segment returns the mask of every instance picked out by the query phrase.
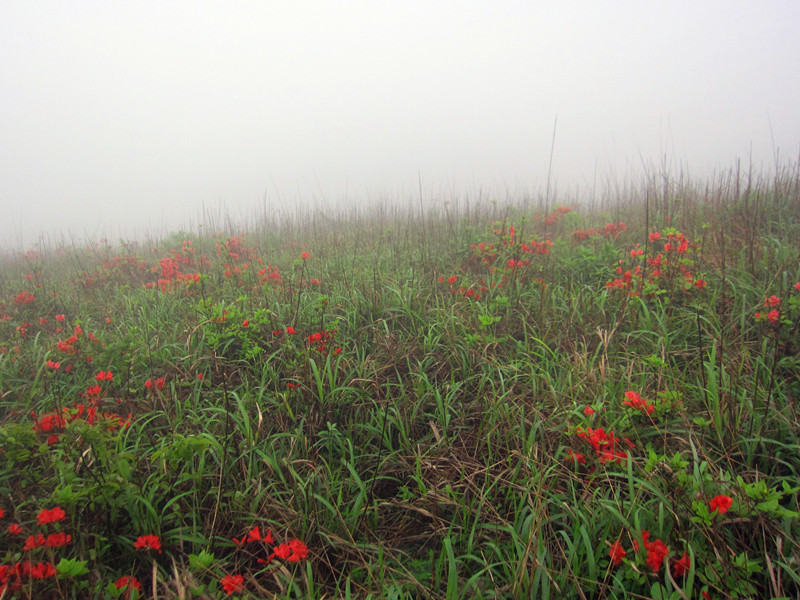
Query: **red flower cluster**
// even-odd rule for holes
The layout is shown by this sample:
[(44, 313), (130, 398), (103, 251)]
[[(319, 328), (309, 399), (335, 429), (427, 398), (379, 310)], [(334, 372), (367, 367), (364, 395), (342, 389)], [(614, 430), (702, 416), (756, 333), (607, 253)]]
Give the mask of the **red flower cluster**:
[(766, 298), (764, 302), (764, 306), (773, 309), (764, 314), (757, 312), (755, 314), (755, 319), (760, 321), (767, 320), (771, 323), (775, 323), (779, 321), (780, 317), (780, 312), (777, 307), (779, 307), (781, 302), (781, 298), (774, 295)]
[(99, 413), (96, 403), (100, 400), (96, 397), (100, 392), (99, 386), (93, 386), (98, 389), (90, 388), (86, 394), (90, 401), (88, 405), (80, 403), (75, 403), (71, 406), (63, 408), (61, 412), (55, 412), (47, 413), (38, 417), (35, 412), (31, 412), (31, 417), (33, 421), (33, 428), (36, 432), (49, 434), (48, 441), (51, 445), (58, 441), (58, 436), (63, 430), (67, 424), (78, 420), (82, 420), (89, 425), (93, 425), (101, 419), (105, 419), (108, 430), (112, 431), (130, 426), (131, 418), (130, 413), (126, 419), (115, 413)]
[(59, 507), (55, 507), (51, 509), (42, 509), (37, 516), (37, 523), (40, 525), (63, 521), (66, 517), (65, 511)]
[(622, 562), (622, 560), (626, 557), (627, 553), (623, 548), (618, 539), (611, 546), (609, 552), (609, 556), (611, 560), (613, 566), (619, 566)]
[(267, 283), (270, 283), (276, 286), (282, 284), (282, 280), (281, 275), (277, 267), (269, 266), (261, 269), (256, 273), (260, 276), (259, 285), (263, 285)]
[(610, 223), (599, 230), (592, 227), (586, 230), (575, 230), (573, 233), (573, 237), (576, 241), (581, 242), (591, 237), (596, 237), (601, 236), (605, 238), (615, 238), (623, 231), (627, 229), (626, 223), (622, 222), (616, 223), (618, 224)]
[[(660, 539), (650, 541), (651, 533), (645, 529), (641, 533), (642, 544), (641, 545), (646, 551), (646, 556), (645, 561), (654, 574), (658, 573), (665, 560), (669, 555), (670, 551), (667, 545)], [(685, 550), (683, 554), (679, 559), (674, 558), (670, 560), (670, 565), (675, 578), (684, 576), (689, 570), (691, 565), (691, 561), (688, 554)], [(609, 552), (609, 556), (613, 566), (619, 566), (627, 554), (618, 539), (612, 544)], [(632, 542), (635, 551), (640, 551), (640, 542), (635, 538)]]
[(105, 381), (113, 381), (113, 373), (110, 371), (106, 372), (102, 371), (99, 371), (95, 377), (95, 378), (98, 382)]
[(24, 545), (23, 550), (26, 551), (42, 546), (53, 548), (62, 547), (67, 545), (72, 541), (72, 536), (67, 534), (64, 532), (50, 533), (46, 538), (41, 534), (32, 535), (27, 538)]
[(42, 579), (54, 577), (56, 574), (56, 570), (53, 564), (49, 562), (39, 562), (35, 564), (30, 561), (24, 561), (15, 563), (11, 565), (0, 565), (0, 596), (4, 597), (12, 595), (23, 590), (23, 584), (32, 579)]
[(122, 576), (114, 582), (114, 586), (118, 589), (122, 590), (122, 589), (126, 590), (124, 597), (126, 598), (130, 598), (132, 589), (136, 589), (140, 598), (143, 592), (142, 585), (136, 577), (132, 576)]
[(290, 562), (299, 562), (306, 559), (308, 555), (308, 549), (305, 543), (297, 539), (293, 539), (288, 543), (281, 544), (274, 548), (273, 553), (268, 557), (267, 562), (268, 562), (274, 558), (278, 558)]
[(587, 427), (586, 431), (578, 429), (576, 434), (580, 439), (589, 443), (595, 451), (601, 462), (616, 462), (623, 465), (627, 460), (627, 454), (621, 447), (621, 443), (625, 443), (631, 450), (635, 447), (630, 440), (617, 438), (612, 431), (605, 432), (603, 428), (594, 429)]
[(238, 546), (242, 546), (247, 543), (261, 541), (266, 544), (274, 544), (274, 539), (272, 535), (271, 530), (267, 530), (265, 535), (262, 537), (260, 530), (258, 526), (254, 526), (251, 530), (248, 531), (247, 536), (240, 539), (234, 538), (232, 541)]
[[(310, 347), (314, 348), (318, 352), (326, 356), (329, 354), (329, 346), (338, 330), (334, 329), (325, 331), (317, 332), (308, 336), (307, 341)], [(341, 353), (341, 347), (336, 347), (333, 352), (334, 356)]]
[(155, 388), (159, 390), (163, 389), (165, 385), (165, 377), (160, 377), (155, 379), (148, 379), (145, 383), (146, 389), (150, 390), (151, 388)]
[(239, 574), (235, 575), (227, 575), (222, 578), (220, 582), (226, 594), (229, 595), (242, 590), (244, 586), (244, 577)]
[(719, 514), (724, 514), (731, 508), (733, 501), (731, 497), (723, 495), (717, 495), (709, 501), (709, 506), (711, 513), (716, 512)]
[(240, 538), (233, 538), (233, 542), (238, 546), (259, 542), (265, 545), (274, 546), (271, 552), (266, 559), (259, 558), (257, 562), (261, 564), (267, 564), (276, 558), (290, 562), (299, 562), (308, 558), (308, 549), (305, 543), (297, 539), (294, 539), (287, 543), (283, 543), (275, 546), (275, 540), (270, 529), (262, 536), (259, 526), (255, 526), (248, 531), (247, 535)]
[(623, 405), (628, 406), (632, 408), (641, 410), (649, 415), (650, 415), (654, 412), (655, 406), (648, 401), (644, 400), (637, 392), (629, 391), (624, 394), (627, 400), (623, 401)]
[[(654, 574), (658, 572), (669, 552), (669, 549), (659, 538), (651, 542), (650, 539), (651, 533), (646, 530), (641, 531), (642, 543), (647, 552), (646, 562)], [(637, 552), (640, 548), (639, 543), (635, 538), (632, 543)]]
[[(565, 206), (559, 206), (544, 217), (545, 224), (549, 225), (553, 225), (557, 223), (565, 214), (572, 212), (572, 208)], [(533, 218), (537, 222), (539, 222), (543, 219), (541, 215), (537, 215)]]
[(134, 544), (134, 549), (138, 550), (142, 550), (149, 549), (155, 550), (159, 553), (162, 553), (160, 538), (155, 535), (145, 535), (143, 536), (139, 536)]
[[(690, 243), (683, 233), (670, 233), (666, 235), (667, 240), (664, 244), (663, 251), (658, 253), (648, 251), (645, 263), (647, 268), (642, 268), (641, 264), (634, 265), (632, 269), (624, 270), (621, 259), (616, 271), (620, 277), (606, 283), (606, 288), (623, 289), (629, 289), (631, 295), (637, 295), (633, 280), (637, 280), (640, 290), (645, 284), (657, 285), (663, 290), (678, 283), (684, 291), (694, 288), (700, 289), (705, 287), (705, 281), (701, 279), (695, 279), (691, 269), (694, 264), (693, 260), (685, 255), (690, 250), (696, 250), (698, 246)], [(650, 234), (649, 238), (655, 247), (655, 242), (661, 240), (662, 236), (660, 232), (655, 232)], [(643, 253), (642, 249), (637, 248), (631, 251), (631, 258), (637, 260)]]
[(21, 291), (18, 295), (14, 297), (14, 302), (19, 306), (30, 304), (35, 301), (35, 296), (27, 291)]

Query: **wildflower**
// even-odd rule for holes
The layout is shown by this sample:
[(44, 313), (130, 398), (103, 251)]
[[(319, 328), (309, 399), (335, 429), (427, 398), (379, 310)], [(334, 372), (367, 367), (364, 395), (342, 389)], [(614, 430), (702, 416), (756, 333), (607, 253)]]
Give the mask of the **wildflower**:
[(63, 521), (66, 517), (65, 511), (59, 507), (55, 507), (51, 509), (44, 509), (39, 512), (37, 519), (39, 525)]
[(56, 362), (51, 360), (48, 360), (46, 364), (47, 367), (53, 370), (59, 370), (61, 366), (60, 362)]
[(4, 509), (0, 508), (0, 518), (2, 518), (6, 515), (6, 511)]
[(609, 556), (612, 562), (612, 566), (619, 566), (627, 554), (618, 540), (612, 544), (609, 552)]
[(13, 523), (8, 526), (8, 533), (12, 535), (16, 535), (22, 533), (22, 529), (20, 525), (15, 523)]
[(723, 495), (717, 495), (709, 501), (709, 506), (712, 513), (716, 511), (720, 514), (726, 513), (731, 507), (733, 501), (731, 497)]
[(137, 578), (133, 576), (122, 576), (113, 583), (115, 587), (120, 590), (127, 590), (124, 598), (129, 598), (131, 589), (135, 589), (140, 597), (143, 592), (141, 584)]
[(288, 543), (284, 543), (279, 545), (274, 549), (267, 562), (275, 557), (290, 562), (299, 562), (306, 559), (308, 555), (308, 549), (305, 543), (297, 539), (293, 539)]
[(105, 372), (103, 371), (99, 371), (95, 377), (95, 378), (98, 382), (101, 381), (113, 381), (113, 374), (111, 371)]
[(72, 536), (67, 534), (64, 532), (57, 532), (49, 535), (45, 538), (44, 543), (47, 547), (52, 548), (61, 547), (69, 544), (72, 540)]
[(690, 558), (687, 552), (684, 551), (683, 556), (679, 559), (672, 559), (671, 564), (673, 571), (673, 576), (677, 578), (682, 576), (688, 572), (690, 568)]
[(646, 562), (654, 574), (657, 573), (664, 562), (664, 559), (669, 555), (669, 548), (660, 540), (658, 539), (647, 546), (647, 553)]
[(297, 333), (295, 329), (291, 326), (290, 326), (286, 328), (286, 333), (289, 334), (295, 334)]
[(230, 595), (243, 589), (244, 579), (242, 575), (227, 575), (221, 579), (220, 582), (227, 595)]
[(157, 552), (161, 553), (161, 543), (159, 537), (155, 535), (147, 535), (143, 536), (139, 536), (134, 544), (134, 548), (137, 550), (148, 549), (156, 550)]
[(304, 260), (306, 260), (310, 258), (310, 253), (307, 251), (301, 253), (301, 258)]
[(163, 389), (165, 385), (165, 381), (164, 377), (160, 377), (153, 380), (154, 379), (149, 379), (145, 382), (145, 386), (148, 390), (154, 387), (159, 390)]
[(701, 289), (705, 287), (706, 283), (703, 279), (699, 279), (694, 282), (694, 287)]
[(780, 312), (776, 309), (773, 309), (767, 313), (767, 317), (770, 322), (774, 323), (778, 321), (780, 316)]
[(567, 457), (574, 461), (575, 463), (580, 464), (586, 464), (586, 460), (585, 456), (581, 453), (576, 453), (571, 449), (567, 449)]
[(589, 405), (586, 405), (583, 412), (585, 416), (591, 416), (595, 414), (595, 410)]
[(65, 320), (65, 315), (63, 314), (59, 314), (55, 316), (56, 321), (60, 322), (64, 322)]
[[(234, 538), (233, 537), (233, 541), (236, 545), (240, 546), (246, 543), (246, 542), (259, 541), (262, 539), (259, 527), (255, 525), (248, 533), (246, 538), (244, 537), (240, 539)], [(272, 536), (268, 530), (268, 535)]]
[(800, 281), (793, 285), (794, 289), (800, 291)]
[(40, 562), (35, 565), (30, 567), (30, 574), (32, 578), (36, 579), (40, 579), (52, 577), (56, 575), (56, 571), (54, 566), (51, 562), (43, 563), (45, 562)]
[(655, 409), (655, 407), (647, 401), (641, 398), (641, 397), (637, 392), (629, 391), (624, 394), (627, 400), (623, 401), (623, 405), (624, 405), (644, 411), (649, 415), (653, 413)]
[(764, 305), (768, 307), (774, 307), (779, 306), (781, 301), (780, 297), (778, 297), (774, 295), (771, 296), (765, 299), (765, 301)]
[(34, 535), (29, 536), (26, 540), (22, 551), (28, 551), (44, 545), (45, 543), (45, 537), (41, 534)]
[(249, 325), (249, 320), (247, 319), (245, 319), (242, 324), (242, 327), (248, 327)]

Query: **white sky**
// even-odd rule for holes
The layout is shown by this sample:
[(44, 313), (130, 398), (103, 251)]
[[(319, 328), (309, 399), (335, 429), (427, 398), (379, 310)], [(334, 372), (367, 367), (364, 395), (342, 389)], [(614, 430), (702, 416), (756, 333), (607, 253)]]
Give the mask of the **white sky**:
[(642, 164), (660, 165), (664, 155), (696, 176), (731, 168), (737, 158), (771, 170), (776, 147), (786, 163), (797, 160), (800, 144), (800, 1), (665, 1), (360, 1), (82, 1), (12, 0), (0, 6), (0, 246), (32, 245), (39, 233), (70, 229), (79, 237), (125, 236), (135, 231), (171, 231), (197, 222), (202, 206), (223, 204), (234, 214), (252, 214), (263, 198), (284, 210), (293, 203), (357, 202), (416, 197), (420, 177), (427, 197), (544, 189), (554, 122), (558, 118), (552, 174), (560, 189), (591, 185), (595, 171), (623, 179), (641, 173)]

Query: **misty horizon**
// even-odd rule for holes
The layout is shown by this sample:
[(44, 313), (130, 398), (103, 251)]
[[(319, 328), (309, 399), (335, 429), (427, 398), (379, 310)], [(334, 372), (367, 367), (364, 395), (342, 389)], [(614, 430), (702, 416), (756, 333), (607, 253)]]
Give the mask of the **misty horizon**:
[(546, 192), (578, 203), (613, 181), (634, 183), (658, 173), (695, 180), (711, 179), (737, 168), (760, 176), (797, 163), (800, 141), (800, 42), (794, 32), (800, 9), (795, 3), (671, 3), (663, 7), (616, 1), (599, 5), (567, 2), (549, 7), (517, 2), (380, 5), (369, 3), (298, 2), (287, 5), (196, 3), (70, 4), (52, 2), (7, 4), (0, 11), (7, 33), (0, 42), (4, 60), (0, 70), (0, 203), (3, 209), (0, 247), (26, 247), (43, 238), (130, 238), (191, 228), (210, 209), (245, 218), (272, 205), (279, 212), (315, 207), (336, 210), (388, 201), (433, 203), (461, 198), (538, 196)]

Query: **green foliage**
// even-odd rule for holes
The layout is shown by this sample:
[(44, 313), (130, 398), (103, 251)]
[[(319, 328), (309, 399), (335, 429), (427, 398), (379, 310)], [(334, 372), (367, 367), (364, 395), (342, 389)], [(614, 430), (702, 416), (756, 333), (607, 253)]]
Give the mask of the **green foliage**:
[(0, 567), (29, 560), (38, 570), (6, 577), (32, 597), (165, 597), (225, 597), (348, 598), (699, 598), (794, 597), (799, 589), (800, 426), (794, 405), (800, 396), (800, 266), (797, 261), (800, 207), (790, 185), (760, 190), (775, 195), (774, 207), (748, 212), (751, 201), (686, 186), (679, 201), (659, 189), (607, 213), (573, 207), (492, 204), (420, 214), (313, 215), (242, 235), (173, 234), (154, 248), (96, 246), (3, 261), (0, 295)]

